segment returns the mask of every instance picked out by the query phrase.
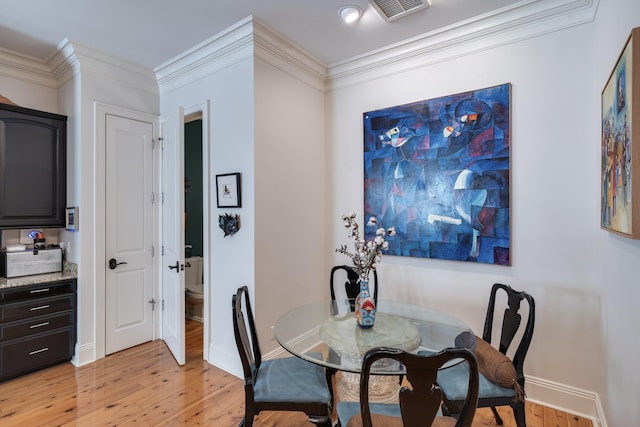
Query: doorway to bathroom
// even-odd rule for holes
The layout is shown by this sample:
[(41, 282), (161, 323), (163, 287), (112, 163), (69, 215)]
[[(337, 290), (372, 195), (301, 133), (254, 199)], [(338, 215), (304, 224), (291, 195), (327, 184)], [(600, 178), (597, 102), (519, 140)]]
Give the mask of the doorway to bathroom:
[[(203, 162), (203, 123), (201, 111), (185, 116), (184, 131), (184, 220), (185, 251), (184, 255), (185, 263), (185, 323), (198, 322), (203, 323), (205, 319), (204, 302), (204, 270), (203, 225), (204, 214), (203, 193), (205, 184)], [(195, 328), (202, 334), (203, 328)], [(198, 341), (203, 343), (203, 335)], [(190, 348), (186, 346), (187, 354)]]

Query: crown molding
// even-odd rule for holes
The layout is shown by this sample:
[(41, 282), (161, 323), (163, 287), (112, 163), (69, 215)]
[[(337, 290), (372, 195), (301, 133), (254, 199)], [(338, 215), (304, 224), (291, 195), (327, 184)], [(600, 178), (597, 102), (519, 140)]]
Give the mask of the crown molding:
[(158, 95), (158, 89), (155, 79), (155, 75), (152, 70), (82, 45), (65, 37), (48, 59), (48, 62), (56, 79), (61, 85), (80, 73), (87, 73), (126, 86)]
[(56, 49), (51, 53), (47, 59), (47, 62), (51, 68), (53, 74), (57, 80), (62, 85), (73, 78), (76, 75), (80, 73), (80, 62), (73, 45), (69, 39), (65, 37), (58, 45)]
[(0, 48), (0, 75), (14, 79), (51, 88), (58, 88), (56, 80), (52, 74), (48, 65), (41, 60), (6, 49)]
[(154, 69), (161, 94), (175, 89), (200, 79), (212, 73), (228, 67), (240, 62), (251, 58), (253, 54), (252, 18), (248, 17), (204, 41)]
[(295, 77), (306, 83), (325, 91), (326, 67), (299, 47), (287, 40), (252, 16), (248, 16), (234, 25), (204, 41), (169, 61), (155, 68), (156, 75), (160, 88), (160, 92), (164, 93), (198, 80), (210, 74), (233, 65), (241, 61), (258, 58)]
[(328, 66), (328, 90), (334, 90), (364, 81), (383, 77), (445, 61), (572, 27), (593, 21), (597, 10), (598, 0), (525, 0), (492, 12), (374, 51)]
[(324, 91), (326, 87), (327, 67), (298, 46), (286, 39), (257, 19), (253, 19), (254, 48), (256, 57), (270, 64), (284, 72), (319, 90)]

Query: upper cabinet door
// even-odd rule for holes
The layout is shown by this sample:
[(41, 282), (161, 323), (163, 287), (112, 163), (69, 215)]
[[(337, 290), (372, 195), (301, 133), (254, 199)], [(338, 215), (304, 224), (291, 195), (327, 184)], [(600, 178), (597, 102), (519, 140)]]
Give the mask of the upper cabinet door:
[(0, 104), (0, 228), (59, 227), (65, 227), (66, 183), (66, 117), (10, 105)]

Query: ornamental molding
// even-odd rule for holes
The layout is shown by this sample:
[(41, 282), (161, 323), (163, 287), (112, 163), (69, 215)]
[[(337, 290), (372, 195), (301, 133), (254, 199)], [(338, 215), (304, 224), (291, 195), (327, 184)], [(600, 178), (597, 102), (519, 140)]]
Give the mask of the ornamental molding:
[(6, 49), (0, 48), (0, 75), (13, 79), (18, 80), (51, 88), (57, 88), (58, 84), (53, 76), (49, 67), (44, 61)]
[(328, 66), (328, 91), (329, 91), (431, 65), (547, 34), (591, 22), (595, 19), (598, 0), (526, 0), (455, 24)]

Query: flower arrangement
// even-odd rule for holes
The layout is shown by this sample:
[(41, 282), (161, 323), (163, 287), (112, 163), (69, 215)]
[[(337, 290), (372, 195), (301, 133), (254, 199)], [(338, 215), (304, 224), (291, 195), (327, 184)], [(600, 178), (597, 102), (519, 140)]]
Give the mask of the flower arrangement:
[[(353, 253), (347, 250), (347, 245), (342, 245), (334, 251), (349, 256), (353, 262), (353, 266), (361, 281), (368, 281), (369, 275), (371, 271), (376, 269), (376, 263), (381, 261), (382, 257), (382, 251), (387, 250), (389, 246), (386, 237), (395, 235), (395, 228), (385, 229), (381, 227), (377, 228), (375, 239), (367, 241), (361, 236), (355, 213), (341, 216), (344, 222), (344, 226), (348, 229), (348, 237), (353, 240), (355, 249)], [(371, 217), (366, 226), (377, 227), (377, 221), (376, 217)]]

